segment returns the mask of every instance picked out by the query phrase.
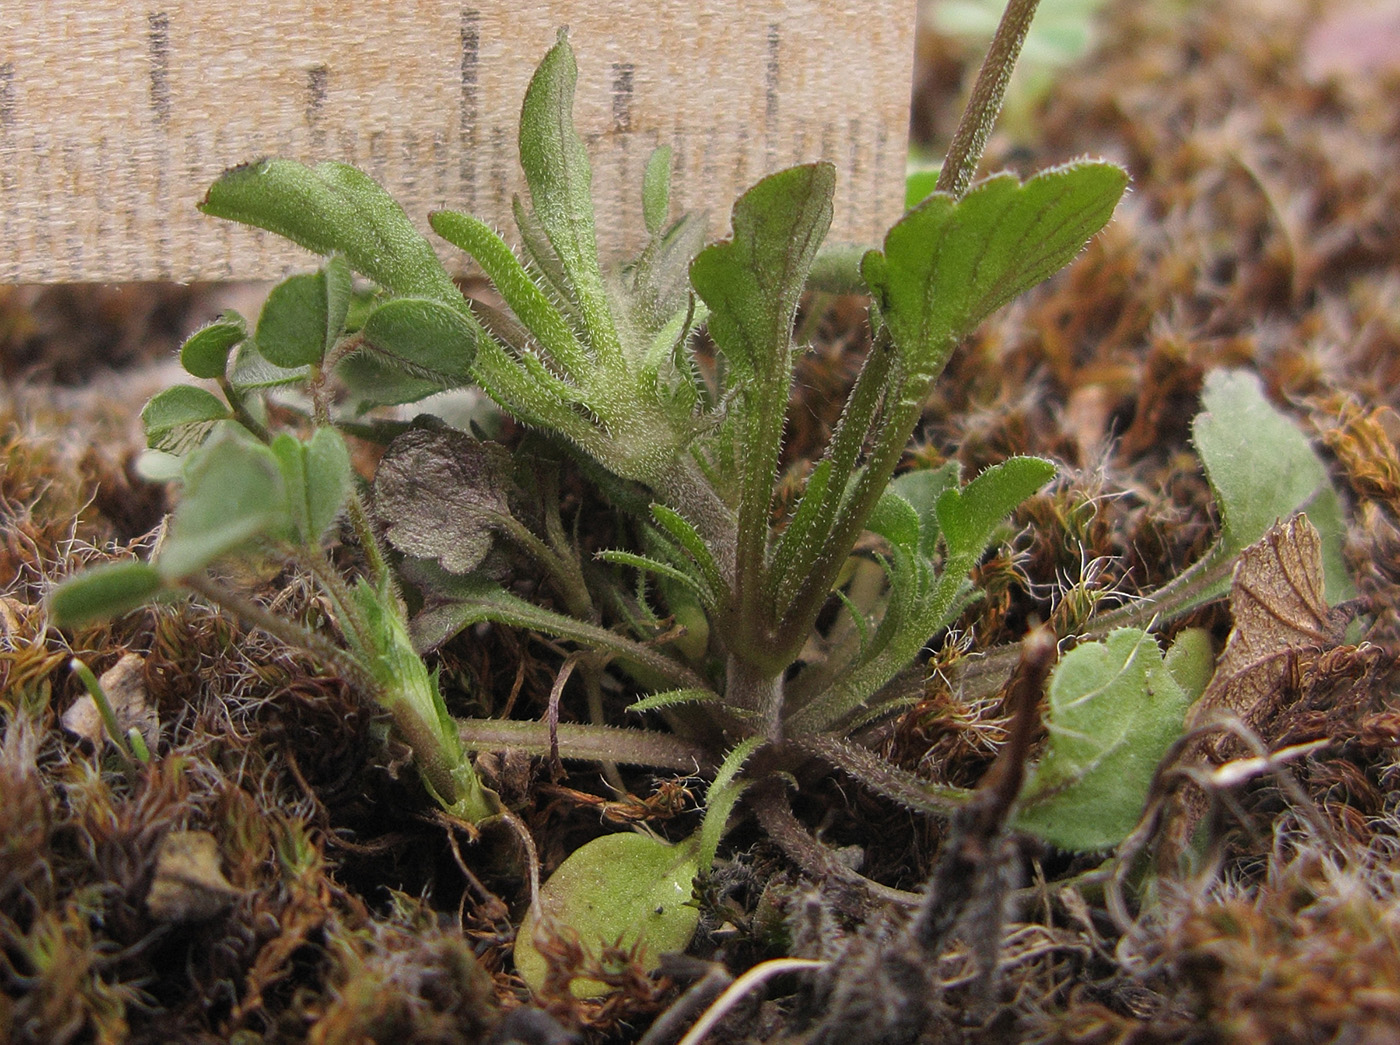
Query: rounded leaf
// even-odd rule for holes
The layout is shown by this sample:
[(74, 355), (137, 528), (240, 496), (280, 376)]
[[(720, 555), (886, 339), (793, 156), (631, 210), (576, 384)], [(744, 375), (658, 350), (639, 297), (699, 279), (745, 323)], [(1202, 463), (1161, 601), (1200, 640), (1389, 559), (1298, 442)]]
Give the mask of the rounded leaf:
[(386, 302), (369, 315), (361, 332), (380, 360), (410, 373), (455, 384), (467, 381), (477, 348), (476, 331), (465, 316), (458, 310), (433, 300), (424, 298), (398, 298)]
[(204, 389), (188, 385), (176, 385), (162, 391), (150, 399), (142, 409), (141, 416), (149, 447), (177, 452), (191, 437), (202, 438), (212, 423), (230, 417), (229, 410), (221, 399)]
[[(596, 957), (605, 945), (637, 950), (640, 963), (647, 970), (657, 968), (661, 954), (687, 948), (699, 921), (699, 908), (690, 905), (694, 878), (699, 872), (699, 844), (695, 836), (675, 846), (638, 833), (605, 835), (584, 845), (561, 864), (539, 892), (544, 925), (532, 909), (517, 934), (514, 956), (518, 972), (532, 989), (539, 992), (546, 981), (547, 963), (533, 942), (536, 932), (573, 934), (587, 951)], [(606, 993), (607, 987), (596, 980), (575, 980), (571, 988), (576, 997), (589, 997)]]
[(327, 330), (329, 322), (326, 277), (324, 272), (294, 275), (273, 288), (264, 305), (257, 324), (255, 339), (262, 356), (278, 367), (293, 368), (319, 362), (327, 346)]
[(225, 376), (230, 350), (247, 336), (245, 323), (239, 314), (230, 310), (224, 313), (224, 317), (201, 328), (185, 341), (180, 352), (180, 361), (183, 368), (194, 377), (205, 379), (217, 379)]

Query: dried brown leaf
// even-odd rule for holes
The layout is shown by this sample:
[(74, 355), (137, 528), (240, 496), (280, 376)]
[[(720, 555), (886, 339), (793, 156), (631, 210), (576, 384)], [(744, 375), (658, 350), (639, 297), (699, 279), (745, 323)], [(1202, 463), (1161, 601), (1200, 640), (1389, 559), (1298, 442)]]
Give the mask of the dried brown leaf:
[(496, 444), (481, 442), (457, 430), (419, 428), (408, 431), (394, 440), (382, 459), (374, 483), (376, 512), (387, 525), (387, 538), (394, 547), (410, 555), (437, 560), (450, 573), (465, 574), (479, 565), (490, 549), (493, 535), (511, 520), (509, 493), (513, 485), (509, 452)]
[[(1297, 691), (1291, 682), (1300, 651), (1331, 649), (1341, 643), (1348, 613), (1328, 606), (1324, 597), (1320, 536), (1304, 515), (1299, 515), (1270, 529), (1261, 540), (1242, 552), (1233, 577), (1230, 604), (1235, 623), (1212, 680), (1187, 717), (1187, 728), (1193, 728), (1233, 712), (1252, 729), (1275, 717)], [(1212, 745), (1217, 756), (1225, 753), (1219, 741)]]

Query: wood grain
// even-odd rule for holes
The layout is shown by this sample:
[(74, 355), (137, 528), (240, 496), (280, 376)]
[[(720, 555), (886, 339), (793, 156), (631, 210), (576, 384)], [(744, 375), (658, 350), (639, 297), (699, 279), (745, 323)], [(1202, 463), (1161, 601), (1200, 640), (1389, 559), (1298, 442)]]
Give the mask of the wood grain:
[(386, 184), (422, 228), (432, 208), (464, 208), (507, 228), (511, 195), (522, 190), (514, 133), (525, 84), (561, 25), (568, 25), (581, 70), (575, 118), (593, 157), (602, 249), (613, 255), (636, 244), (641, 229), (640, 178), (649, 151), (664, 143), (675, 148), (676, 206), (710, 211), (713, 233), (725, 232), (731, 199), (764, 173), (795, 162), (828, 159), (841, 169), (832, 241), (871, 242), (901, 211), (915, 6), (905, 0), (839, 4), (823, 0), (654, 0), (442, 3), (190, 0), (52, 0), (38, 5), (7, 0), (0, 50), (0, 282), (269, 279), (309, 264), (307, 255), (272, 238), (201, 216), (194, 206), (224, 168), (265, 155), (356, 163)]

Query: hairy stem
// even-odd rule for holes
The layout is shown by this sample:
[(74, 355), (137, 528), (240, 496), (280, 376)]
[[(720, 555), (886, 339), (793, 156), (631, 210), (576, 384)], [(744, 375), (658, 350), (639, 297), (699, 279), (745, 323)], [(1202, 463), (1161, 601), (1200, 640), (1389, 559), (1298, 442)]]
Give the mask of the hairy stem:
[(977, 170), (990, 133), (1003, 104), (1006, 88), (1040, 0), (1009, 0), (980, 70), (968, 103), (948, 149), (935, 188), (959, 199), (965, 194)]

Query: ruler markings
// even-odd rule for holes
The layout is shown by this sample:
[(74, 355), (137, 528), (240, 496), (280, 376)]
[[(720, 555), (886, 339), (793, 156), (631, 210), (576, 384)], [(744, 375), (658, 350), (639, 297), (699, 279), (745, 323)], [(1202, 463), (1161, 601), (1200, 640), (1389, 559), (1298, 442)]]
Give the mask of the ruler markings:
[(194, 206), (220, 170), (265, 155), (356, 163), (384, 182), (424, 231), (428, 211), (445, 206), (476, 212), (500, 229), (510, 230), (510, 199), (524, 188), (514, 145), (520, 100), (530, 73), (562, 23), (570, 25), (580, 70), (575, 116), (594, 163), (601, 247), (612, 256), (640, 242), (641, 169), (658, 143), (673, 147), (673, 210), (709, 209), (712, 236), (725, 232), (731, 200), (759, 175), (791, 162), (836, 158), (840, 167), (833, 239), (870, 241), (899, 211), (912, 48), (912, 6), (904, 0), (871, 0), (858, 10), (820, 0), (701, 0), (603, 5), (547, 0), (529, 5), (411, 5), (365, 0), (353, 7), (309, 0), (171, 0), (136, 8), (122, 0), (54, 0), (17, 6), (0, 46), (0, 278), (8, 281), (271, 278), (309, 263), (307, 255), (272, 237), (202, 217)]

